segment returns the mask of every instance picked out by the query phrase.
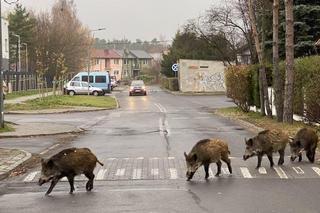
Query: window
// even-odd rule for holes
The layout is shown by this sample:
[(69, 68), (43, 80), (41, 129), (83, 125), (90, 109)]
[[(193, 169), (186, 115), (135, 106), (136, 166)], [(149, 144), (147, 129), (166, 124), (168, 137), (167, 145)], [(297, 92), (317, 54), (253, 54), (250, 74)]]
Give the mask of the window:
[(75, 86), (80, 87), (80, 82), (72, 82), (71, 81), (70, 86)]
[(8, 39), (6, 37), (5, 42), (5, 52), (8, 52)]
[[(87, 82), (88, 80), (88, 76), (82, 76), (82, 79), (80, 80)], [(89, 76), (89, 82), (92, 83), (93, 83), (93, 76)]]
[(74, 77), (73, 80), (76, 81), (80, 81), (80, 77)]
[(148, 64), (148, 60), (146, 59), (144, 59), (143, 62), (143, 64)]
[(119, 59), (114, 59), (114, 64), (119, 64)]
[(119, 74), (119, 70), (114, 70), (114, 74), (117, 75)]
[(95, 83), (106, 83), (106, 76), (95, 76)]
[(95, 65), (97, 65), (101, 62), (100, 61), (99, 59), (95, 59)]
[(128, 64), (128, 59), (123, 59), (124, 63), (124, 64)]

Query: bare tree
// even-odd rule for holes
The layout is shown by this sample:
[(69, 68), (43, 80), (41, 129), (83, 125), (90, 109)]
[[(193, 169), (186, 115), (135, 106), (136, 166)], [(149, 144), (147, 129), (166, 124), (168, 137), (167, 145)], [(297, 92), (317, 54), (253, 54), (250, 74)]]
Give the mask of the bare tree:
[(293, 0), (285, 0), (285, 8), (286, 30), (286, 40), (285, 44), (286, 52), (286, 64), (285, 85), (284, 105), (283, 120), (283, 121), (289, 123), (293, 123), (293, 91), (294, 69), (294, 36), (293, 15)]
[(256, 20), (254, 11), (253, 0), (248, 0), (249, 15), (252, 32), (254, 40), (259, 63), (259, 79), (260, 95), (261, 113), (264, 117), (266, 108), (268, 116), (272, 116), (272, 112), (270, 107), (268, 93), (268, 88), (265, 70), (264, 59), (264, 54), (262, 50), (260, 42), (256, 24)]
[(282, 87), (283, 89), (281, 75), (279, 69), (279, 0), (273, 0), (273, 76), (275, 95), (275, 105), (278, 123), (283, 121), (283, 92)]

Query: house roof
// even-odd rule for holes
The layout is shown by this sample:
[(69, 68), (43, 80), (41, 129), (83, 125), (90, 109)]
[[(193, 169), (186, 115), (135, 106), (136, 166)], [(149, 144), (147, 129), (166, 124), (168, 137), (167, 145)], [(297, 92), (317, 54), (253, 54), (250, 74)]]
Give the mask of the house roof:
[(133, 59), (137, 57), (130, 52), (132, 51), (126, 50), (114, 50), (123, 58), (132, 59)]
[(143, 59), (152, 59), (153, 57), (149, 54), (146, 52), (142, 50), (130, 50), (130, 52), (138, 58)]
[(94, 58), (103, 58), (116, 59), (121, 58), (123, 57), (114, 50), (112, 49), (93, 49), (91, 55)]

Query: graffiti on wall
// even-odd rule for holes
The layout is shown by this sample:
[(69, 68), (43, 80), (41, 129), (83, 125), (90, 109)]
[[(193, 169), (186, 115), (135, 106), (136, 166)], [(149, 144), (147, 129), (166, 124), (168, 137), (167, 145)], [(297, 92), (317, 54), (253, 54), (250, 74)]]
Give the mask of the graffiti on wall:
[(222, 72), (202, 72), (200, 73), (199, 74), (199, 86), (201, 91), (223, 91), (225, 90), (224, 79), (224, 73)]

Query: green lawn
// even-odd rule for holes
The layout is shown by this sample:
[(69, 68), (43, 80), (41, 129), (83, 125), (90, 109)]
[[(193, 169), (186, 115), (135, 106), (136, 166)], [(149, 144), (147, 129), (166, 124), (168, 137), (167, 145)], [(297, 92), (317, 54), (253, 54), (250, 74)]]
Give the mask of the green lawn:
[[(39, 90), (35, 89), (31, 90), (23, 91), (15, 91), (11, 93), (9, 93), (6, 95), (6, 99), (8, 100), (17, 98), (25, 96), (36, 95), (34, 94), (39, 94)], [(50, 92), (53, 90), (50, 88), (48, 88), (46, 92)]]
[(0, 133), (6, 132), (10, 132), (14, 131), (14, 128), (9, 124), (5, 123), (4, 126), (4, 128), (0, 128)]
[(42, 98), (38, 98), (33, 100), (29, 100), (21, 104), (5, 104), (5, 111), (24, 110), (32, 110), (51, 109), (66, 108), (70, 108), (74, 106), (95, 107), (111, 109), (116, 108), (117, 104), (115, 98), (108, 96), (85, 96), (87, 95), (81, 96), (80, 95), (74, 96), (61, 95), (57, 96), (49, 96)]

